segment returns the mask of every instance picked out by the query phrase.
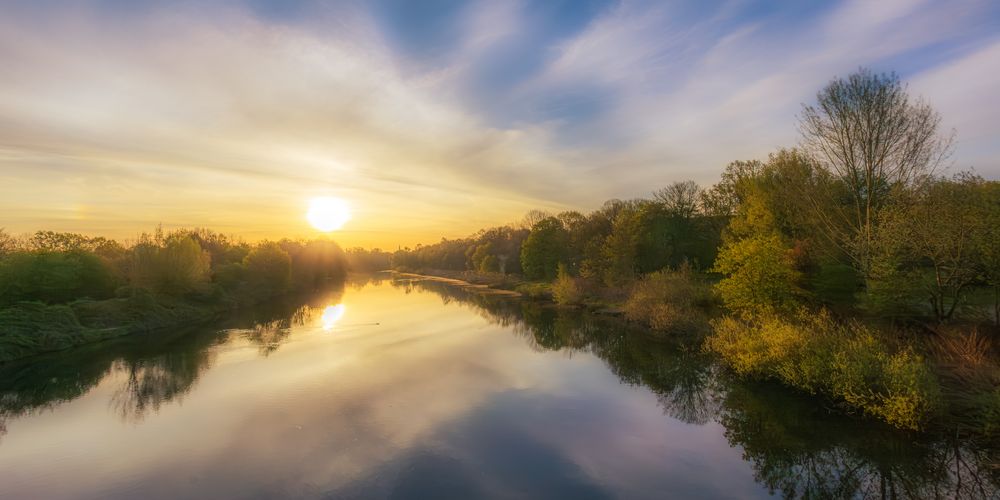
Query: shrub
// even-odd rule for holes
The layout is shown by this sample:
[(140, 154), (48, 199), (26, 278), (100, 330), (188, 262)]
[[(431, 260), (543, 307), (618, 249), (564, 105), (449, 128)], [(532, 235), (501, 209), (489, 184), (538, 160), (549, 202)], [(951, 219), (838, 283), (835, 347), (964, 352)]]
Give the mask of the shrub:
[(702, 308), (708, 306), (712, 300), (711, 288), (696, 277), (686, 264), (676, 271), (664, 270), (644, 276), (634, 287), (624, 307), (626, 317), (631, 320), (645, 323), (656, 330), (667, 331), (693, 331), (704, 330), (708, 325), (706, 317)]
[(515, 291), (522, 294), (527, 297), (533, 299), (548, 299), (553, 297), (551, 285), (547, 283), (529, 282), (520, 284), (515, 287)]
[(814, 393), (824, 394), (900, 428), (920, 429), (941, 407), (941, 388), (928, 363), (908, 346), (892, 352), (878, 331), (856, 322), (838, 323), (828, 313), (810, 314), (801, 312), (788, 319), (773, 313), (765, 313), (746, 318), (725, 317), (713, 323), (714, 332), (706, 341), (706, 348), (717, 353), (739, 374), (779, 380), (789, 385)]
[(552, 285), (551, 290), (554, 299), (558, 304), (565, 305), (577, 305), (581, 303), (583, 299), (583, 293), (575, 277), (569, 274), (564, 264), (560, 264), (558, 267), (557, 277), (555, 281)]

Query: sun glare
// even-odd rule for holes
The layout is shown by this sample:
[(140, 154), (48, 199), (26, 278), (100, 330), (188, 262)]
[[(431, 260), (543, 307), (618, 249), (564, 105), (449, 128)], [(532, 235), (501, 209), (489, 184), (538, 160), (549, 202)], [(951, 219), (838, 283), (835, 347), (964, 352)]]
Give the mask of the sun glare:
[(351, 217), (349, 205), (345, 200), (333, 197), (319, 197), (311, 199), (306, 217), (309, 223), (316, 229), (320, 231), (328, 232), (340, 229)]
[(345, 304), (329, 305), (325, 308), (321, 316), (321, 322), (323, 330), (331, 330), (343, 316), (345, 311)]

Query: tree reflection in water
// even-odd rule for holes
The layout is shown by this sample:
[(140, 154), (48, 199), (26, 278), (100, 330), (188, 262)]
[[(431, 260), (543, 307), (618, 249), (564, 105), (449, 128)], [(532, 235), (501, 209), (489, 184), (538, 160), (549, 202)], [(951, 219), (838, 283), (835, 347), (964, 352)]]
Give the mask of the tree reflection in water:
[[(730, 445), (740, 448), (755, 472), (756, 480), (777, 494), (791, 498), (1000, 498), (1000, 444), (979, 442), (947, 433), (919, 435), (898, 431), (874, 421), (845, 416), (823, 401), (770, 383), (752, 383), (732, 378), (697, 348), (697, 338), (659, 338), (619, 320), (466, 289), (434, 281), (408, 280), (392, 282), (410, 293), (435, 293), (446, 304), (467, 308), (523, 338), (534, 350), (591, 354), (602, 360), (624, 384), (649, 388), (668, 417), (697, 426), (715, 422), (723, 426)], [(0, 367), (0, 436), (8, 419), (40, 412), (83, 395), (109, 376), (121, 381), (109, 403), (113, 411), (126, 421), (138, 421), (187, 394), (214, 360), (213, 346), (240, 337), (258, 346), (261, 355), (271, 354), (288, 340), (288, 330), (293, 325), (310, 323), (325, 306), (339, 302), (343, 289), (315, 297), (306, 307), (292, 300), (246, 311), (219, 330), (157, 332), (36, 358)]]
[(124, 421), (137, 422), (158, 411), (164, 404), (178, 400), (193, 388), (200, 375), (212, 365), (215, 355), (214, 346), (227, 342), (235, 332), (258, 347), (260, 354), (266, 356), (276, 350), (287, 340), (291, 326), (309, 323), (317, 311), (332, 301), (339, 302), (343, 295), (343, 286), (306, 297), (292, 297), (242, 311), (228, 320), (222, 329), (218, 327), (156, 331), (78, 348), (65, 352), (48, 354), (0, 366), (0, 438), (6, 433), (6, 423), (8, 419), (39, 413), (84, 395), (107, 377), (122, 378), (121, 384), (113, 391), (108, 407)]
[(732, 446), (743, 448), (744, 458), (752, 464), (757, 482), (787, 498), (1000, 498), (1000, 443), (983, 443), (943, 431), (928, 436), (899, 431), (872, 420), (848, 417), (821, 399), (801, 394), (772, 383), (756, 383), (734, 379), (700, 350), (697, 338), (659, 338), (644, 329), (634, 328), (621, 321), (526, 300), (516, 300), (431, 280), (406, 280), (393, 283), (410, 291), (420, 288), (440, 295), (445, 304), (459, 303), (492, 322), (512, 329), (535, 349), (591, 353), (602, 359), (624, 384), (645, 387), (652, 391), (667, 416), (693, 425), (717, 422), (726, 428), (725, 435)]

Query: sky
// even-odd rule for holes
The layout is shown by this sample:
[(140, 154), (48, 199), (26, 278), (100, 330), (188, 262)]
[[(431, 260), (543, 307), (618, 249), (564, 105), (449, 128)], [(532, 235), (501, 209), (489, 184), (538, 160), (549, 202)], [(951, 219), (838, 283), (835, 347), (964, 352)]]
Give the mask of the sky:
[(987, 178), (1000, 179), (1000, 5), (994, 0), (770, 1), (458, 0), (288, 1), (0, 0), (0, 227), (16, 234), (48, 229), (128, 239), (156, 227), (206, 227), (248, 239), (316, 236), (304, 217), (311, 197), (334, 196), (348, 201), (353, 217), (334, 237), (346, 246), (393, 248), (470, 235), (480, 228), (516, 221), (531, 209), (592, 211), (608, 199), (641, 197), (674, 181), (690, 179), (709, 187), (729, 161), (758, 158), (798, 143), (797, 115), (825, 84), (860, 67), (897, 72), (911, 91), (941, 112), (943, 131), (956, 130), (951, 170), (973, 169)]

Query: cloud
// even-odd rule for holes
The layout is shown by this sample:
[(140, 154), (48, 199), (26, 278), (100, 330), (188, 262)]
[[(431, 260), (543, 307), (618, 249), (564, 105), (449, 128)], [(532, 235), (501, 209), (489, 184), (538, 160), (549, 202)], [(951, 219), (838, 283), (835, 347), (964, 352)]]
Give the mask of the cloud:
[(607, 198), (642, 196), (661, 184), (688, 178), (710, 185), (728, 161), (756, 157), (797, 142), (795, 113), (831, 78), (867, 64), (878, 70), (898, 69), (959, 131), (958, 165), (973, 164), (989, 177), (1000, 174), (996, 146), (989, 144), (1000, 126), (983, 113), (997, 98), (987, 90), (997, 75), (995, 22), (999, 8), (986, 0), (960, 3), (896, 0), (877, 4), (853, 1), (827, 6), (793, 4), (778, 8), (755, 2), (734, 1), (684, 5), (641, 1), (535, 4), (524, 2), (443, 3), (439, 9), (402, 10), (399, 4), (306, 3), (294, 8), (265, 2), (202, 4), (55, 4), (49, 10), (32, 4), (16, 4), (0, 23), (0, 198), (0, 209), (11, 218), (0, 225), (21, 230), (52, 228), (133, 234), (156, 223), (206, 225), (255, 237), (309, 232), (300, 213), (308, 196), (331, 194), (352, 198), (359, 212), (342, 236), (359, 244), (410, 243), (469, 234), (479, 227), (510, 221), (529, 209), (595, 208)]

